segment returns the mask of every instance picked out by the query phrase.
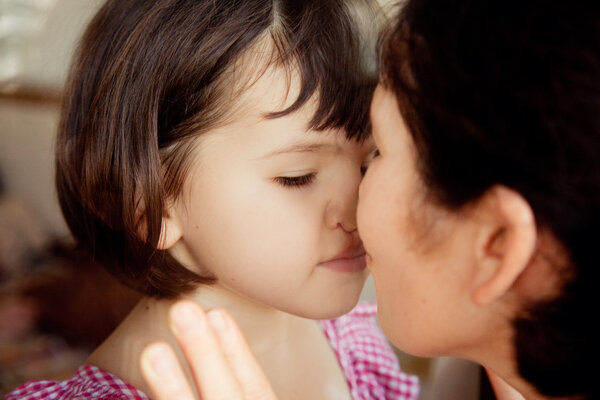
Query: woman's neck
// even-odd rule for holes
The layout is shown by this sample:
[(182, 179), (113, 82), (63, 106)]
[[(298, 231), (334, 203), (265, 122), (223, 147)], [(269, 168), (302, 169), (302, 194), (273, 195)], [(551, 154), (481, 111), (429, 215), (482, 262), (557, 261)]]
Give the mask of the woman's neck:
[(531, 387), (525, 387), (521, 381), (521, 379), (516, 376), (511, 377), (508, 381), (501, 378), (497, 375), (489, 370), (486, 369), (491, 385), (498, 400), (520, 400), (525, 399), (529, 400), (540, 399), (540, 400), (545, 399), (534, 392)]
[(498, 355), (492, 358), (488, 358), (480, 362), (485, 368), (496, 397), (499, 400), (548, 400), (549, 398), (540, 394), (533, 385), (523, 378), (518, 372), (516, 361), (511, 350), (509, 354)]
[(541, 396), (534, 387), (519, 374), (513, 341), (514, 337), (514, 329), (512, 325), (512, 309), (502, 305), (486, 312), (493, 317), (485, 319), (472, 330), (479, 333), (466, 339), (467, 345), (448, 355), (470, 360), (484, 367), (490, 379), (491, 385), (498, 400), (546, 400), (548, 397)]

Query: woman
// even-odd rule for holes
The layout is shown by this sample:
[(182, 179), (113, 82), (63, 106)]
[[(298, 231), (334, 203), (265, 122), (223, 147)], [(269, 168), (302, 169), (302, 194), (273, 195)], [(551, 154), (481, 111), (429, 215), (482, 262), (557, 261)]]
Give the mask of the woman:
[[(588, 399), (599, 398), (592, 377), (599, 350), (589, 313), (598, 276), (595, 260), (600, 212), (600, 6), (596, 3), (545, 1), (504, 2), (444, 0), (409, 0), (381, 44), (381, 81), (371, 107), (374, 138), (381, 154), (371, 165), (361, 185), (358, 222), (377, 289), (380, 324), (390, 340), (402, 350), (417, 355), (462, 357), (480, 363), (528, 399)], [(183, 349), (187, 352), (204, 399), (238, 398), (255, 399), (273, 398), (259, 371), (249, 368), (251, 355), (242, 346), (233, 322), (226, 319), (226, 329), (208, 339), (203, 336), (208, 329), (204, 315), (199, 310), (192, 329), (178, 331)], [(167, 392), (186, 386), (166, 372), (161, 382), (150, 367), (152, 361), (167, 362), (163, 345), (149, 348), (142, 361), (158, 398), (188, 398)], [(172, 311), (176, 314), (189, 305), (181, 304)]]

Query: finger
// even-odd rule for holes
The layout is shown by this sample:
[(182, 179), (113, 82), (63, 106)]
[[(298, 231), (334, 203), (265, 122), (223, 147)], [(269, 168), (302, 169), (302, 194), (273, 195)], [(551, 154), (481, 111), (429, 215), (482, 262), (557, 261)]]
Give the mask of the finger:
[(214, 309), (207, 312), (207, 318), (211, 326), (216, 333), (222, 350), (228, 363), (238, 380), (244, 394), (244, 399), (251, 400), (275, 400), (276, 397), (262, 369), (257, 362), (244, 337), (237, 325), (228, 313), (223, 310)]
[(235, 399), (243, 399), (243, 394), (239, 384), (222, 351), (214, 332), (208, 325), (206, 316), (200, 307), (191, 301), (180, 301), (171, 308), (170, 314), (173, 331), (188, 362), (198, 390), (202, 398), (208, 400)]
[(144, 378), (154, 393), (154, 399), (159, 400), (170, 400), (174, 399), (183, 400), (194, 400), (194, 397), (182, 370), (171, 347), (165, 343), (157, 342), (148, 346), (142, 351), (141, 358), (141, 367)]

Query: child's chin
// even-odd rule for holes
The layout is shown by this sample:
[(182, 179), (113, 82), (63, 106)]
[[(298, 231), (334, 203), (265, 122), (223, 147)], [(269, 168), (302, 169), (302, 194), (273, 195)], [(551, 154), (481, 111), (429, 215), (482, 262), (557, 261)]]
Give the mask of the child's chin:
[(323, 305), (317, 309), (306, 310), (306, 315), (302, 315), (303, 317), (318, 320), (333, 319), (341, 316), (349, 312), (357, 305), (359, 298), (359, 292), (355, 297), (349, 296), (341, 300), (329, 302)]

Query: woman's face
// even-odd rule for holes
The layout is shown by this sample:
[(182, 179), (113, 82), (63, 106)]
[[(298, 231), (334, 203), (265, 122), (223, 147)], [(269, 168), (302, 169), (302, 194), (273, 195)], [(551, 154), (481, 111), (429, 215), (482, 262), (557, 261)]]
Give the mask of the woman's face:
[(453, 217), (428, 203), (424, 188), (417, 169), (417, 157), (414, 144), (401, 116), (394, 94), (380, 86), (376, 90), (371, 107), (371, 116), (374, 140), (380, 155), (372, 161), (360, 186), (358, 212), (358, 228), (367, 253), (367, 263), (375, 282), (379, 311), (379, 321), (388, 338), (401, 349), (413, 354), (432, 355), (446, 353), (451, 340), (461, 336), (456, 320), (460, 302), (469, 292), (463, 285), (465, 274), (458, 257), (460, 252), (466, 250), (460, 240), (463, 229), (458, 229)]

